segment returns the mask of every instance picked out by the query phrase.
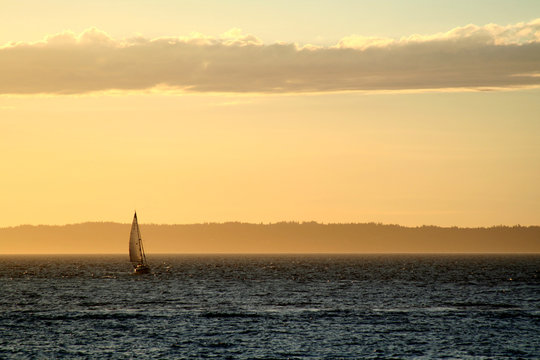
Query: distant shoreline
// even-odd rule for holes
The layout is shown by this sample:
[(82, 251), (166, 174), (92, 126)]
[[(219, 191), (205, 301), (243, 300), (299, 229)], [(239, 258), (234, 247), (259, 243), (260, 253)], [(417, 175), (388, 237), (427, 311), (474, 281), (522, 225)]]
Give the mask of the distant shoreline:
[[(265, 258), (274, 257), (289, 257), (293, 258), (298, 257), (311, 257), (315, 258), (320, 257), (349, 257), (353, 258), (360, 257), (418, 257), (521, 257), (540, 257), (540, 252), (534, 252), (510, 253), (501, 252), (497, 253), (149, 253), (153, 258), (168, 257), (184, 257), (188, 258), (203, 257), (213, 258), (214, 257), (232, 258), (255, 257)], [(127, 253), (0, 253), (0, 257), (68, 257), (126, 257)]]
[[(506, 225), (501, 224), (486, 226), (463, 226), (451, 225), (447, 226), (439, 225), (403, 225), (390, 223), (374, 222), (328, 222), (306, 221), (292, 221), (262, 222), (226, 221), (222, 222), (215, 221), (213, 222), (177, 223), (178, 224), (160, 223), (138, 223), (142, 226), (184, 226), (233, 225), (269, 226), (280, 225), (314, 225), (327, 226), (342, 225), (378, 226), (395, 227), (411, 229), (424, 228), (457, 229), (482, 229), (505, 228), (521, 228), (540, 227), (540, 225), (520, 225), (522, 224)], [(0, 231), (7, 229), (33, 227), (65, 227), (87, 225), (101, 225), (105, 224), (114, 225), (132, 225), (128, 222), (100, 221), (86, 221), (82, 222), (61, 224), (22, 224), (0, 227)]]
[[(467, 254), (540, 253), (540, 226), (497, 226), (486, 228), (467, 228), (430, 226), (410, 227), (372, 223), (324, 224), (313, 222), (283, 222), (271, 224), (260, 224), (230, 222), (201, 224), (171, 225), (140, 224), (146, 252), (156, 254), (391, 254)], [(68, 225), (24, 225), (0, 229), (0, 254), (126, 254), (130, 225), (110, 222), (88, 222)]]

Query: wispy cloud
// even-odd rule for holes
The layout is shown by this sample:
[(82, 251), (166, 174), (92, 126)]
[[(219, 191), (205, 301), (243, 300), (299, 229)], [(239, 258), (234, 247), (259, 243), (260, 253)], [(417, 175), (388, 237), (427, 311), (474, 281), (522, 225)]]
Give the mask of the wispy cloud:
[(195, 34), (185, 37), (149, 39), (142, 37), (118, 40), (97, 29), (91, 29), (79, 34), (69, 32), (53, 35), (34, 43), (11, 43), (0, 47), (0, 94), (80, 94), (113, 90), (128, 91), (146, 91), (153, 89), (193, 92), (272, 93), (356, 91), (384, 91), (454, 89), (474, 90), (540, 86), (540, 19), (529, 22), (504, 26), (493, 24), (483, 26), (469, 25), (433, 35), (414, 35), (398, 39), (351, 36), (345, 37), (334, 46), (324, 47), (309, 45), (301, 47), (291, 43), (264, 44), (259, 38), (234, 29), (218, 37)]

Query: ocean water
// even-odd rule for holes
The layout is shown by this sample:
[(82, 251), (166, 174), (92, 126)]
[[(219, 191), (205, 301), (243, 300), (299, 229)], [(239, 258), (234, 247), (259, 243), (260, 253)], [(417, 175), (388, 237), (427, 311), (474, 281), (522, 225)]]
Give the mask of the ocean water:
[(438, 358), (479, 359), (540, 358), (540, 255), (427, 255), (207, 256), (153, 255), (148, 256), (153, 274), (133, 276), (126, 256), (0, 256), (0, 358), (11, 358), (204, 359), (331, 359)]

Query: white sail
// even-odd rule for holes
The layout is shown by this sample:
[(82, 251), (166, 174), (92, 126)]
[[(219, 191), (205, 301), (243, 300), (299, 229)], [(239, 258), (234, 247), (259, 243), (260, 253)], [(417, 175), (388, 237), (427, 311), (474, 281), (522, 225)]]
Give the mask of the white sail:
[(138, 224), (137, 216), (135, 212), (134, 216), (131, 229), (129, 247), (129, 252), (130, 260), (135, 266), (138, 264), (143, 264), (143, 259), (144, 257), (142, 251), (141, 241), (142, 241)]

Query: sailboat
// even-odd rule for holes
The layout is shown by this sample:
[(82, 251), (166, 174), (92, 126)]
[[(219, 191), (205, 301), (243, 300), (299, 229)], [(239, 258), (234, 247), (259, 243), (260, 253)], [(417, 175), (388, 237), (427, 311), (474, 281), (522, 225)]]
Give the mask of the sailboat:
[(138, 223), (137, 216), (136, 212), (135, 212), (132, 224), (129, 243), (129, 252), (130, 260), (134, 268), (134, 274), (145, 274), (150, 272), (150, 268), (147, 263), (146, 258), (143, 247), (141, 235)]

